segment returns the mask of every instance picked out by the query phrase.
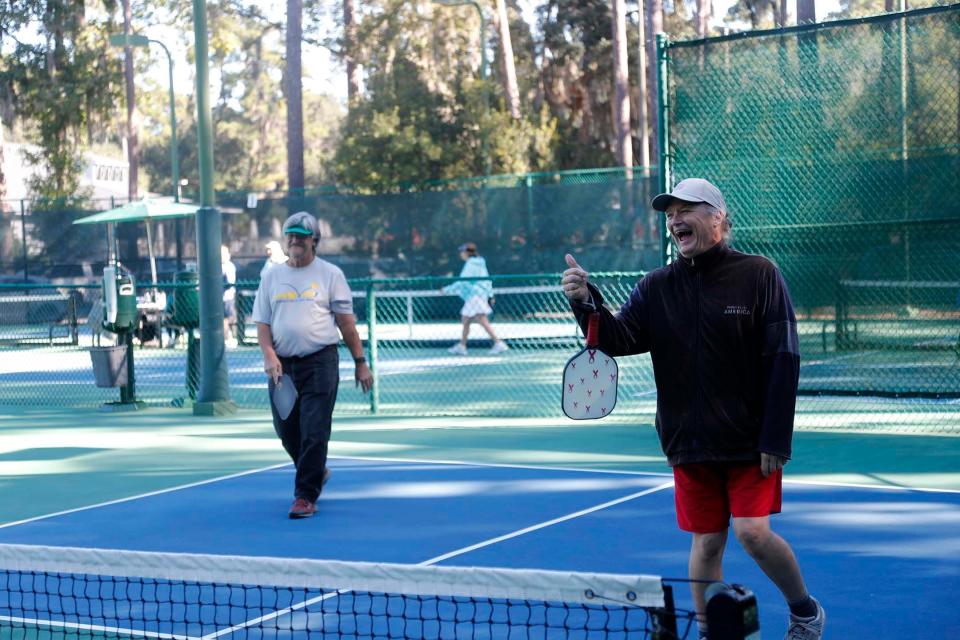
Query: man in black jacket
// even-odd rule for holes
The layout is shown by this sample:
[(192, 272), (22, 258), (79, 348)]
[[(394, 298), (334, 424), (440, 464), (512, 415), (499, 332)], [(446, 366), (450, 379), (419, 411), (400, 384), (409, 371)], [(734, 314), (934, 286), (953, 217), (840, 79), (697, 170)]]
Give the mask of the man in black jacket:
[[(693, 178), (681, 181), (671, 193), (658, 195), (652, 207), (666, 213), (667, 227), (681, 258), (644, 276), (616, 315), (605, 309), (600, 291), (589, 282), (588, 275), (568, 253), (561, 285), (584, 331), (591, 313), (600, 313), (599, 347), (612, 356), (651, 353), (657, 390), (656, 427), (664, 453), (674, 471), (677, 517), (680, 528), (693, 534), (688, 573), (693, 580), (720, 581), (730, 518), (738, 541), (782, 592), (790, 608), (788, 640), (815, 640), (821, 638), (825, 620), (823, 608), (809, 595), (791, 547), (770, 529), (769, 514), (780, 512), (782, 468), (790, 458), (799, 365), (798, 337), (792, 303), (779, 270), (767, 258), (740, 253), (728, 247), (730, 224), (721, 190), (706, 180)], [(705, 617), (705, 582), (694, 582), (691, 586), (702, 638), (707, 636)]]

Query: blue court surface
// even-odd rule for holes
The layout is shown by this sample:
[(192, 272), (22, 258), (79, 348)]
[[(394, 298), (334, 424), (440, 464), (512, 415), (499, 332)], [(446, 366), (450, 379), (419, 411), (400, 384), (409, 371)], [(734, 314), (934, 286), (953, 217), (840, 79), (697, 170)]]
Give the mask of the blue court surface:
[[(396, 460), (332, 458), (332, 476), (313, 519), (298, 521), (286, 519), (293, 483), (293, 466), (284, 465), (0, 526), (0, 543), (101, 548), (148, 551), (306, 558), (334, 560), (648, 574), (684, 578), (690, 537), (675, 527), (671, 476), (659, 474)], [(785, 512), (774, 517), (774, 528), (794, 546), (810, 589), (828, 609), (827, 637), (837, 639), (954, 639), (960, 636), (960, 492), (799, 483), (785, 482)], [(726, 581), (745, 584), (758, 596), (762, 638), (782, 638), (788, 613), (781, 596), (730, 536), (725, 569)], [(687, 588), (677, 585), (678, 607), (690, 606)]]

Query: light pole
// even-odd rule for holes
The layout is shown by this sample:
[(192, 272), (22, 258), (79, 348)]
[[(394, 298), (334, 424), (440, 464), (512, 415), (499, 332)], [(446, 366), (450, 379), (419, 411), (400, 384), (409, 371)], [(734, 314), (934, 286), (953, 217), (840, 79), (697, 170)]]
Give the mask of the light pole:
[[(166, 55), (168, 63), (168, 94), (171, 135), (170, 153), (173, 195), (175, 203), (180, 201), (180, 185), (178, 143), (174, 87), (174, 61), (168, 48), (161, 42), (139, 34), (111, 34), (108, 38), (110, 46), (124, 48), (128, 46), (147, 48), (152, 43), (161, 47)], [(175, 222), (175, 236), (177, 260), (177, 270), (182, 269), (182, 252), (181, 221), (179, 217)]]
[[(480, 76), (482, 87), (485, 117), (489, 114), (489, 101), (487, 83), (487, 58), (485, 37), (486, 33), (486, 20), (482, 9), (478, 2), (471, 0), (432, 0), (436, 4), (450, 7), (470, 5), (477, 11), (480, 21), (480, 49), (481, 55)], [(485, 174), (490, 175), (490, 160), (487, 145), (486, 123), (481, 127), (482, 141), (482, 153), (485, 165)]]
[(179, 202), (179, 170), (177, 128), (175, 109), (174, 80), (174, 64), (172, 56), (169, 50), (162, 42), (137, 34), (113, 34), (108, 37), (109, 45), (120, 48), (131, 47), (148, 47), (152, 43), (161, 47), (165, 53), (168, 61), (169, 97), (169, 111), (171, 127), (171, 167), (174, 201)]

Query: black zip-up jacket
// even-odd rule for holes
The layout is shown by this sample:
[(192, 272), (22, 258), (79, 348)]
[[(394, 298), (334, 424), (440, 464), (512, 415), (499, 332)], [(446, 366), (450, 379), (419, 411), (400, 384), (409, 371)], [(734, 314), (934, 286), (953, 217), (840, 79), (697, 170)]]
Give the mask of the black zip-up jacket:
[(795, 315), (787, 289), (779, 270), (765, 257), (741, 253), (721, 243), (693, 259), (682, 258), (648, 274), (635, 286), (629, 298), (615, 315), (602, 306), (602, 294), (591, 284), (592, 304), (570, 303), (579, 323), (585, 332), (589, 316), (596, 308), (600, 313), (599, 347), (613, 357), (651, 352), (657, 391), (656, 429), (670, 465), (712, 461), (745, 461), (759, 459), (760, 451), (789, 459), (800, 364)]

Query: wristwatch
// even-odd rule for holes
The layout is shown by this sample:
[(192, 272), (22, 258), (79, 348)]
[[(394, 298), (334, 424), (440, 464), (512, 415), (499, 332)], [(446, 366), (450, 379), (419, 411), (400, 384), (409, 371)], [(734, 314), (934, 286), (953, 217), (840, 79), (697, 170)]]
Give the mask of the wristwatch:
[(359, 365), (360, 364), (364, 364), (366, 363), (366, 359), (364, 356), (360, 356), (355, 358), (354, 359), (355, 364)]

